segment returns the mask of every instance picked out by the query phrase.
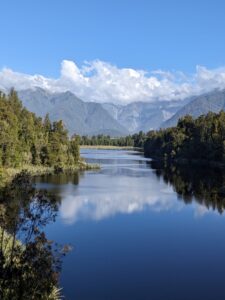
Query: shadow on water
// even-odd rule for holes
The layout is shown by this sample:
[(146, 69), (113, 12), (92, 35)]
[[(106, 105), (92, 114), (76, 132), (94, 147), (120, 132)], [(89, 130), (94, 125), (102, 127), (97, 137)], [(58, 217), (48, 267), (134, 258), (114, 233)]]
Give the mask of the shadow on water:
[(186, 204), (192, 203), (194, 201), (204, 206), (208, 209), (218, 210), (217, 211), (222, 214), (225, 208), (225, 174), (224, 170), (217, 168), (198, 167), (193, 165), (181, 165), (171, 164), (155, 161), (151, 161), (150, 165), (158, 178), (162, 178), (166, 184), (171, 185), (178, 196), (178, 199), (182, 200)]
[(70, 173), (53, 174), (48, 174), (41, 176), (37, 176), (34, 178), (34, 182), (45, 182), (51, 185), (61, 185), (71, 183), (77, 185), (79, 184), (79, 180), (84, 176), (84, 172), (80, 171), (81, 172), (76, 172), (72, 174)]
[(58, 299), (59, 294), (58, 283), (62, 258), (67, 250), (67, 247), (60, 247), (53, 242), (47, 239), (43, 230), (47, 224), (54, 222), (57, 215), (59, 204), (59, 200), (52, 196), (49, 192), (42, 190), (37, 190), (32, 183), (30, 177), (25, 173), (21, 173), (9, 184), (0, 190), (0, 299), (8, 300), (31, 299)]

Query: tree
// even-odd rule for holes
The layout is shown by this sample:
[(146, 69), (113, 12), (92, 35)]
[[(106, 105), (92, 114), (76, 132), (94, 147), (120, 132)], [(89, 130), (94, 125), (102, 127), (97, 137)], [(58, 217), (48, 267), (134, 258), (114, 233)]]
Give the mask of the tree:
[[(12, 89), (8, 96), (0, 92), (0, 166), (7, 167), (20, 167), (31, 164), (35, 165), (58, 166), (62, 167), (69, 165), (71, 166), (71, 157), (74, 157), (75, 153), (74, 145), (70, 148), (70, 139), (62, 121), (51, 122), (47, 114), (44, 120), (43, 120), (23, 107), (21, 102), (18, 98), (17, 93)], [(79, 155), (77, 152), (74, 160), (73, 158), (73, 163), (77, 163)], [(77, 147), (75, 151), (79, 151)], [(71, 150), (74, 153), (70, 153)]]
[(168, 159), (186, 159), (206, 161), (213, 161), (221, 163), (225, 163), (225, 149), (224, 145), (225, 135), (225, 112), (223, 111), (217, 114), (211, 112), (196, 119), (194, 119), (190, 116), (186, 116), (180, 119), (176, 127), (150, 132), (144, 146), (145, 155), (149, 157), (156, 157), (160, 158), (165, 157)]
[(30, 178), (28, 174), (23, 172), (15, 177), (12, 183), (0, 190), (0, 299), (7, 300), (36, 300), (57, 299), (55, 298), (49, 298), (58, 287), (58, 280), (61, 267), (62, 256), (69, 250), (69, 247), (58, 248), (53, 242), (48, 240), (43, 231), (43, 227), (54, 220), (58, 210), (58, 202), (50, 195), (45, 191), (37, 191), (33, 186)]

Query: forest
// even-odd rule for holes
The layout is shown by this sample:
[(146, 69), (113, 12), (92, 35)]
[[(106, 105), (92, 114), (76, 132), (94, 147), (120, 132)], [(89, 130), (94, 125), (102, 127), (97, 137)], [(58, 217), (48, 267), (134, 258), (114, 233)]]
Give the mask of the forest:
[(78, 136), (79, 142), (80, 145), (91, 146), (115, 146), (124, 147), (128, 146), (133, 147), (142, 148), (144, 144), (146, 138), (146, 134), (144, 132), (140, 131), (141, 132), (131, 135), (130, 135), (123, 137), (111, 137), (108, 135), (85, 136)]
[(78, 141), (75, 137), (69, 138), (67, 130), (66, 130), (62, 121), (51, 122), (48, 115), (43, 119), (37, 116), (33, 113), (24, 108), (15, 90), (12, 89), (8, 95), (1, 92), (0, 95), (0, 168), (20, 168), (28, 165), (54, 167), (63, 167), (68, 165), (70, 166), (78, 164), (79, 158), (79, 145)]
[(225, 112), (221, 110), (218, 114), (210, 112), (206, 115), (203, 115), (195, 119), (188, 115), (180, 119), (176, 127), (173, 127), (156, 131), (150, 131), (144, 145), (144, 152), (147, 157), (160, 158), (171, 160), (178, 160), (183, 159), (200, 161), (225, 163)]

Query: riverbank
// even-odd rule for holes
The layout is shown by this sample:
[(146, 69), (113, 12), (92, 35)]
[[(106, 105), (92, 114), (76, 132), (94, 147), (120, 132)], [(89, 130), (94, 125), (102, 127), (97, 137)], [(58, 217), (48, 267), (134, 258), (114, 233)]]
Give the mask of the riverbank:
[(11, 181), (15, 176), (23, 171), (29, 172), (28, 173), (32, 176), (37, 176), (49, 174), (64, 173), (73, 173), (79, 171), (91, 170), (100, 169), (100, 165), (96, 164), (89, 164), (84, 161), (85, 160), (80, 160), (77, 164), (69, 166), (59, 167), (51, 167), (39, 165), (24, 165), (20, 167), (16, 168), (4, 168), (0, 169), (0, 186), (5, 184), (7, 182)]
[(88, 149), (105, 150), (142, 150), (142, 148), (127, 146), (119, 146), (103, 145), (80, 145), (80, 149)]
[[(216, 161), (210, 160), (196, 159), (178, 158), (174, 159), (170, 158), (156, 157), (151, 156), (153, 157), (150, 157), (152, 160), (157, 161), (161, 163), (173, 164), (183, 166), (192, 165), (198, 167), (217, 168), (221, 169), (225, 169), (225, 163), (223, 162)], [(148, 157), (147, 155), (146, 157)]]

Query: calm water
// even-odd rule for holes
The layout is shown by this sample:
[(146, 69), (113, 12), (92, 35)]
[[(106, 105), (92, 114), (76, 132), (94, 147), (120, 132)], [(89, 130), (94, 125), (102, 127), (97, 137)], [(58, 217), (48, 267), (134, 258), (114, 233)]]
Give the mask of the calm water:
[(100, 171), (90, 171), (71, 176), (50, 176), (37, 179), (37, 186), (48, 189), (58, 196), (61, 201), (59, 212), (56, 222), (48, 226), (46, 230), (48, 237), (62, 244), (69, 244), (73, 246), (73, 250), (67, 255), (64, 261), (61, 282), (66, 299), (73, 300), (118, 300), (133, 299), (137, 300), (196, 299), (225, 299), (225, 219), (223, 215), (224, 199), (217, 193), (223, 184), (223, 176), (217, 172), (197, 171), (193, 169), (179, 170), (171, 168), (165, 170), (136, 153), (123, 151), (82, 150), (82, 154), (89, 162), (100, 163), (102, 167)]

